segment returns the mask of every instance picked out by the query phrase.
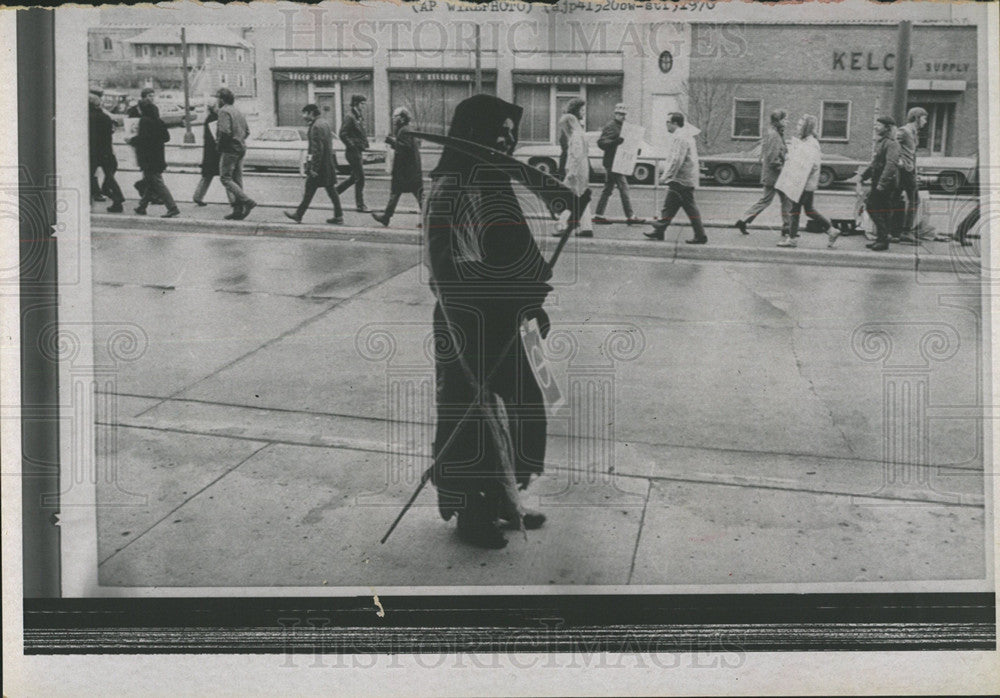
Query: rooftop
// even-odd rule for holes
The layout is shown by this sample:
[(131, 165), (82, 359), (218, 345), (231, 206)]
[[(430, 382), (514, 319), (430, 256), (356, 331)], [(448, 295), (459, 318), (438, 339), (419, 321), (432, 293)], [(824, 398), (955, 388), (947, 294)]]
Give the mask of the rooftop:
[[(194, 25), (186, 28), (186, 41), (190, 44), (201, 44), (217, 46), (252, 48), (252, 44), (241, 38), (229, 30), (216, 26)], [(177, 45), (181, 43), (181, 28), (174, 26), (158, 26), (147, 29), (139, 35), (123, 40), (128, 43), (139, 44), (170, 44)]]

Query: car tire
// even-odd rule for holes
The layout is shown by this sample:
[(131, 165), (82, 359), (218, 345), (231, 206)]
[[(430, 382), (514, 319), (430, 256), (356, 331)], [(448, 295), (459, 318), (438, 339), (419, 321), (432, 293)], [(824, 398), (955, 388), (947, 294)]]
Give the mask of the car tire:
[(634, 181), (640, 184), (649, 184), (653, 182), (654, 176), (654, 167), (645, 163), (637, 163), (633, 171), (632, 178)]
[(943, 171), (937, 177), (937, 183), (940, 189), (946, 193), (951, 194), (955, 194), (965, 185), (965, 177), (960, 173), (952, 171)]
[(827, 188), (833, 185), (837, 179), (834, 171), (827, 167), (822, 167), (819, 175), (818, 184), (819, 188)]
[(528, 163), (531, 166), (547, 174), (554, 176), (557, 174), (558, 164), (550, 158), (531, 158)]
[(717, 184), (728, 186), (734, 184), (737, 178), (737, 173), (734, 167), (727, 165), (720, 165), (715, 168), (713, 172), (713, 176)]

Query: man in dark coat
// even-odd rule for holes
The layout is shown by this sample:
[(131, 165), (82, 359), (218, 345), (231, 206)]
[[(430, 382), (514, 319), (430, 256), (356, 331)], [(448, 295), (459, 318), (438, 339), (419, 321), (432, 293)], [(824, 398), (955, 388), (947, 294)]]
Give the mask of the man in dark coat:
[(614, 188), (618, 189), (628, 224), (643, 223), (642, 219), (635, 217), (631, 203), (626, 176), (611, 171), (618, 147), (625, 141), (621, 136), (622, 127), (627, 113), (624, 103), (618, 103), (615, 108), (612, 120), (607, 123), (599, 137), (597, 143), (598, 147), (603, 151), (602, 163), (605, 171), (605, 183), (596, 208), (593, 222), (597, 224), (607, 224), (611, 222), (603, 215)]
[(139, 106), (140, 118), (137, 135), (131, 139), (130, 144), (135, 148), (136, 158), (146, 184), (145, 191), (135, 211), (138, 215), (146, 215), (148, 205), (154, 196), (159, 198), (168, 209), (163, 218), (171, 218), (179, 215), (179, 210), (161, 175), (166, 168), (164, 145), (170, 138), (169, 132), (161, 119), (155, 106), (147, 102), (141, 102)]
[[(195, 204), (199, 206), (205, 206), (204, 197), (213, 179), (219, 175), (219, 164), (220, 156), (211, 124), (218, 122), (218, 108), (216, 103), (212, 102), (207, 107), (208, 112), (203, 127), (203, 153), (200, 168), (201, 177), (192, 198)], [(226, 188), (227, 197), (231, 205), (235, 200), (231, 192)]]
[[(518, 494), (544, 466), (546, 443), (546, 418), (542, 395), (526, 357), (518, 329), (523, 319), (536, 319), (544, 338), (550, 325), (542, 305), (550, 289), (551, 270), (539, 251), (507, 175), (482, 165), (463, 153), (447, 146), (433, 172), (423, 223), (432, 288), (437, 298), (434, 321), (437, 386), (437, 421), (434, 445), (435, 466), (431, 477), (438, 490), (439, 510), (445, 521), (458, 514), (458, 533), (464, 541), (480, 547), (497, 549), (507, 545), (498, 521), (504, 520), (529, 530), (543, 525), (545, 516), (522, 509)], [(511, 153), (515, 147), (522, 108), (492, 96), (479, 94), (465, 100), (456, 107), (448, 135)], [(510, 353), (502, 353), (511, 338), (515, 338)]]
[(372, 213), (373, 218), (384, 226), (388, 226), (402, 193), (412, 193), (416, 199), (419, 209), (422, 204), (423, 185), (419, 143), (410, 134), (411, 114), (405, 107), (399, 107), (393, 112), (392, 119), (394, 135), (386, 138), (386, 143), (392, 147), (394, 152), (389, 199), (382, 215)]
[(345, 144), (345, 157), (351, 169), (350, 175), (337, 186), (337, 193), (341, 194), (353, 185), (355, 189), (356, 208), (360, 213), (369, 211), (364, 203), (363, 193), (365, 181), (363, 165), (363, 152), (369, 148), (369, 144), (365, 130), (362, 107), (367, 99), (362, 95), (354, 95), (351, 99), (349, 113), (345, 115), (339, 133), (340, 140)]
[(308, 138), (308, 154), (305, 166), (305, 187), (302, 201), (294, 213), (285, 211), (284, 215), (295, 222), (300, 223), (318, 188), (322, 188), (326, 191), (334, 206), (334, 216), (326, 221), (331, 224), (343, 224), (343, 213), (341, 203), (335, 187), (336, 183), (336, 161), (332, 143), (332, 129), (329, 123), (320, 116), (321, 112), (316, 104), (309, 104), (302, 108), (303, 120), (309, 125)]
[(790, 231), (792, 202), (784, 193), (774, 187), (779, 177), (787, 156), (787, 146), (784, 140), (784, 132), (788, 117), (784, 110), (775, 110), (770, 115), (770, 125), (761, 142), (761, 183), (764, 188), (761, 198), (748, 209), (734, 225), (744, 235), (748, 234), (747, 226), (770, 205), (777, 193), (780, 199), (782, 223), (782, 239), (790, 238)]
[(889, 238), (895, 219), (894, 212), (899, 181), (898, 174), (898, 165), (900, 158), (900, 147), (895, 137), (895, 122), (892, 117), (884, 116), (877, 119), (875, 125), (875, 133), (877, 140), (872, 161), (861, 176), (861, 182), (872, 180), (872, 187), (866, 202), (866, 207), (876, 229), (876, 241), (865, 246), (873, 251), (886, 251), (889, 247)]
[[(145, 103), (153, 112), (158, 118), (159, 110), (155, 103), (155, 90), (149, 86), (141, 90), (140, 95), (140, 100), (131, 104), (126, 111), (126, 116), (134, 119), (138, 119), (142, 116), (140, 106)], [(148, 188), (145, 178), (140, 178), (134, 185), (141, 198), (145, 196)], [(164, 203), (156, 194), (149, 197), (149, 203), (159, 205)]]
[(118, 163), (113, 151), (112, 136), (114, 129), (114, 121), (102, 110), (100, 96), (96, 94), (91, 94), (89, 106), (89, 143), (91, 174), (92, 180), (96, 181), (96, 172), (99, 167), (103, 173), (103, 182), (98, 190), (112, 200), (112, 204), (106, 211), (113, 213), (119, 213), (123, 211), (123, 203), (125, 198), (115, 178)]

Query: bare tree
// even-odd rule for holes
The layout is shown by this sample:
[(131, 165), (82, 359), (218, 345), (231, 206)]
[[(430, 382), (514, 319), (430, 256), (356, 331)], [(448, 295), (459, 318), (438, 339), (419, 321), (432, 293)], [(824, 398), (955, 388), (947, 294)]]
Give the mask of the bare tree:
[(689, 101), (689, 120), (701, 130), (696, 139), (699, 152), (710, 153), (718, 150), (724, 140), (728, 138), (734, 92), (733, 84), (701, 78), (684, 83)]

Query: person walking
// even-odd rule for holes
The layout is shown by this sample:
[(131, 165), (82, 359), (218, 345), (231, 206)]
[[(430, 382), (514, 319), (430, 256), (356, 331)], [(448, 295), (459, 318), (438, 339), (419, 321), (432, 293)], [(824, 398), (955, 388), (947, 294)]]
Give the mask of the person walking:
[(343, 224), (343, 213), (340, 199), (335, 188), (336, 182), (336, 162), (332, 140), (332, 127), (321, 115), (319, 107), (315, 104), (306, 104), (301, 111), (303, 119), (308, 126), (308, 153), (305, 165), (305, 181), (303, 197), (295, 213), (284, 211), (284, 215), (296, 223), (300, 223), (317, 190), (323, 187), (334, 206), (334, 216), (325, 222), (332, 224)]
[(745, 235), (749, 234), (747, 226), (770, 205), (777, 193), (781, 203), (782, 237), (788, 237), (789, 233), (791, 202), (783, 192), (775, 189), (774, 185), (779, 177), (787, 155), (787, 147), (784, 140), (784, 132), (788, 117), (784, 110), (776, 110), (770, 113), (770, 125), (761, 142), (761, 159), (762, 163), (761, 180), (764, 190), (761, 198), (746, 211), (741, 218), (736, 221), (735, 226)]
[(898, 165), (900, 157), (900, 147), (894, 135), (895, 123), (892, 117), (884, 116), (876, 120), (875, 127), (876, 143), (872, 161), (862, 174), (861, 181), (871, 180), (872, 187), (866, 202), (866, 207), (876, 229), (876, 241), (865, 246), (874, 251), (886, 251), (889, 247), (889, 240), (894, 221), (893, 210), (898, 184)]
[[(519, 329), (523, 320), (536, 319), (543, 339), (551, 324), (542, 306), (551, 288), (552, 271), (538, 248), (508, 174), (492, 168), (480, 168), (475, 159), (446, 144), (437, 167), (432, 172), (423, 225), (431, 284), (437, 302), (433, 314), (437, 420), (433, 448), (434, 464), (430, 479), (438, 490), (438, 511), (446, 521), (457, 515), (459, 537), (466, 543), (489, 550), (507, 546), (500, 522), (528, 530), (543, 526), (546, 516), (523, 508), (518, 492), (544, 470), (547, 430), (546, 412), (542, 394), (526, 356)], [(479, 94), (462, 101), (455, 109), (448, 135), (512, 154), (523, 109), (491, 95)], [(513, 338), (510, 352), (500, 354)]]
[(112, 136), (114, 129), (114, 123), (110, 116), (101, 108), (101, 96), (92, 92), (89, 98), (89, 151), (92, 182), (96, 182), (96, 173), (99, 167), (103, 174), (103, 181), (96, 191), (111, 199), (112, 203), (106, 210), (110, 213), (122, 213), (125, 198), (115, 178), (118, 164), (113, 149)]
[[(585, 101), (579, 98), (575, 98), (567, 104), (566, 114), (560, 120), (561, 125), (564, 121), (568, 130), (566, 156), (563, 166), (565, 173), (564, 182), (575, 194), (580, 195), (589, 188), (590, 170), (588, 147), (585, 130)], [(593, 238), (593, 226), (589, 202), (581, 215), (578, 228), (577, 237)], [(569, 228), (570, 210), (564, 210), (560, 215), (557, 225), (557, 236), (564, 235)]]
[(595, 211), (593, 222), (599, 224), (609, 224), (611, 221), (604, 217), (604, 212), (613, 190), (617, 188), (620, 194), (627, 224), (643, 223), (642, 219), (635, 217), (629, 196), (629, 190), (625, 175), (612, 172), (612, 167), (618, 147), (625, 141), (621, 136), (622, 125), (628, 112), (623, 103), (618, 103), (615, 108), (612, 120), (608, 122), (602, 131), (597, 142), (598, 147), (603, 151), (602, 163), (605, 171), (605, 183)]
[(398, 107), (392, 114), (393, 135), (386, 137), (385, 141), (394, 151), (391, 176), (390, 195), (382, 215), (371, 213), (372, 217), (384, 226), (388, 226), (402, 193), (411, 193), (417, 199), (418, 211), (422, 208), (423, 190), (422, 170), (419, 143), (410, 133), (411, 114), (406, 107)]
[(683, 208), (693, 228), (693, 238), (686, 240), (686, 244), (699, 245), (707, 243), (707, 237), (700, 212), (694, 199), (694, 192), (698, 184), (700, 176), (696, 146), (692, 136), (682, 130), (686, 124), (684, 114), (673, 112), (668, 115), (666, 126), (672, 137), (668, 155), (661, 181), (667, 185), (667, 191), (663, 206), (658, 220), (653, 223), (653, 230), (643, 233), (647, 239), (662, 241), (665, 237), (665, 231), (679, 210)]
[[(141, 90), (139, 100), (131, 102), (126, 112), (126, 116), (131, 119), (140, 119), (142, 115), (140, 105), (147, 104), (157, 117), (159, 117), (159, 110), (155, 103), (155, 90), (149, 86)], [(141, 198), (146, 195), (147, 183), (143, 177), (135, 182), (134, 186)], [(160, 205), (164, 203), (158, 196), (153, 195), (149, 199), (149, 203)], [(135, 135), (126, 132), (126, 138), (129, 139)]]
[(345, 144), (345, 157), (351, 169), (350, 175), (337, 186), (337, 193), (341, 194), (353, 185), (355, 189), (356, 210), (362, 213), (370, 210), (365, 206), (363, 193), (365, 182), (363, 163), (363, 152), (369, 148), (369, 144), (365, 130), (362, 107), (367, 101), (363, 95), (355, 95), (351, 97), (349, 113), (344, 117), (339, 133), (340, 140)]
[(179, 210), (161, 175), (166, 168), (164, 144), (169, 141), (170, 135), (165, 125), (159, 116), (155, 105), (149, 102), (140, 102), (138, 109), (140, 114), (137, 135), (130, 140), (130, 144), (135, 148), (136, 158), (146, 184), (143, 194), (134, 213), (146, 216), (148, 203), (155, 197), (168, 208), (162, 218), (171, 218), (179, 215)]
[(893, 234), (899, 237), (902, 242), (917, 243), (917, 232), (915, 228), (916, 216), (919, 204), (916, 151), (919, 143), (919, 134), (928, 121), (928, 115), (925, 109), (917, 106), (907, 112), (907, 123), (896, 131), (896, 139), (900, 148), (898, 192), (906, 198), (905, 207), (900, 208)]
[(249, 135), (249, 128), (245, 117), (239, 109), (234, 105), (235, 97), (232, 91), (227, 88), (220, 88), (217, 93), (218, 117), (218, 134), (217, 145), (220, 155), (219, 169), (221, 182), (232, 197), (233, 212), (224, 218), (231, 220), (244, 220), (257, 204), (243, 191), (242, 165), (246, 150), (245, 142)]
[[(210, 103), (207, 107), (208, 112), (203, 127), (203, 153), (200, 168), (201, 176), (192, 198), (196, 206), (207, 206), (204, 199), (212, 180), (220, 174), (219, 167), (220, 155), (218, 151), (217, 142), (213, 134), (212, 123), (218, 123), (218, 107), (216, 103)], [(231, 206), (235, 201), (234, 195), (226, 188), (226, 194)]]
[(572, 124), (570, 108), (578, 98), (570, 100), (564, 113), (560, 118), (557, 124), (558, 141), (560, 148), (560, 154), (558, 166), (557, 177), (562, 180), (566, 178), (566, 165), (568, 154), (569, 144), (569, 140), (572, 130)]
[(816, 210), (814, 204), (814, 195), (818, 185), (820, 175), (822, 155), (820, 145), (815, 135), (817, 123), (816, 116), (805, 115), (800, 118), (797, 127), (797, 136), (788, 152), (786, 170), (806, 173), (801, 193), (797, 198), (792, 194), (784, 192), (792, 202), (790, 208), (789, 234), (777, 244), (781, 247), (796, 247), (801, 213), (803, 209), (809, 219), (817, 221), (828, 236), (828, 247), (832, 248), (839, 234), (830, 221)]

